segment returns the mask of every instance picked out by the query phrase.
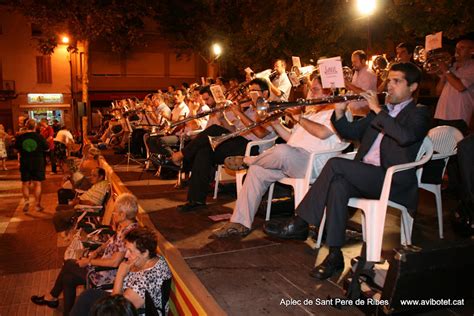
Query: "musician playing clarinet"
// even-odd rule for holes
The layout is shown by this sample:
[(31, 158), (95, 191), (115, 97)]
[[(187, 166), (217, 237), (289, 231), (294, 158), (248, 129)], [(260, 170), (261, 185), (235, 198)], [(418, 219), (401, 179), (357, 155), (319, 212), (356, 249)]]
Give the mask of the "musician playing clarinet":
[[(268, 222), (263, 229), (269, 235), (285, 239), (306, 239), (308, 234), (308, 226), (312, 224), (319, 228), (324, 213), (326, 213), (326, 244), (329, 248), (329, 253), (323, 262), (312, 270), (310, 276), (321, 280), (326, 279), (344, 268), (344, 260), (341, 249), (345, 242), (345, 230), (348, 218), (348, 202), (350, 198), (379, 199), (382, 189), (386, 171), (391, 166), (415, 161), (418, 151), (430, 127), (430, 115), (428, 107), (414, 103), (413, 95), (417, 89), (421, 78), (421, 72), (417, 66), (411, 63), (400, 63), (392, 66), (388, 76), (388, 95), (385, 106), (380, 106), (375, 92), (370, 91), (361, 94), (367, 101), (371, 111), (366, 117), (360, 120), (349, 122), (346, 117), (347, 103), (337, 103), (331, 120), (336, 131), (343, 139), (356, 140), (361, 143), (354, 160), (336, 157), (329, 160), (312, 186), (296, 209), (296, 215), (285, 223)], [(392, 182), (390, 200), (405, 206), (412, 215), (417, 207), (418, 185), (415, 168), (394, 174)]]

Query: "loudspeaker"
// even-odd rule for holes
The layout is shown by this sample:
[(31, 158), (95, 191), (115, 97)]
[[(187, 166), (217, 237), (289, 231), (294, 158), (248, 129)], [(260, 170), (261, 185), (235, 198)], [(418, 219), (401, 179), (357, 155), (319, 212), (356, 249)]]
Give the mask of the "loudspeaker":
[[(389, 265), (384, 282), (376, 281), (386, 273), (375, 270), (375, 277), (360, 277), (362, 291), (360, 298), (365, 300), (366, 304), (357, 304), (359, 308), (368, 314), (388, 314), (421, 312), (439, 308), (445, 308), (465, 305), (467, 300), (474, 297), (474, 242), (467, 240), (452, 242), (440, 242), (438, 246), (433, 246), (422, 248), (411, 247), (403, 249), (394, 249), (394, 254), (389, 261)], [(347, 280), (346, 285), (351, 281)]]

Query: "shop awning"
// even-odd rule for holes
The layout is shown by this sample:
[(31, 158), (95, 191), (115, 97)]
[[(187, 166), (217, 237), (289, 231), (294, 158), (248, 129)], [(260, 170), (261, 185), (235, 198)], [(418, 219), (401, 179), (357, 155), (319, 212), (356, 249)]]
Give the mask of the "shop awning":
[(30, 109), (39, 110), (43, 109), (60, 108), (69, 108), (72, 106), (69, 104), (23, 104), (19, 106), (19, 107), (23, 109)]

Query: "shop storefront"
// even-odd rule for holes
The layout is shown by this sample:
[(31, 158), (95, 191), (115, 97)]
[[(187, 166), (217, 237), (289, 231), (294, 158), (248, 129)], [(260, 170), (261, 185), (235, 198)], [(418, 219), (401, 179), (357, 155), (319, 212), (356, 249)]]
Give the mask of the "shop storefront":
[(26, 104), (20, 104), (18, 110), (18, 117), (22, 116), (25, 117), (33, 118), (38, 121), (44, 118), (48, 119), (48, 124), (52, 124), (54, 120), (57, 120), (61, 126), (65, 125), (70, 128), (72, 128), (73, 119), (71, 105), (65, 102), (63, 93), (28, 93), (26, 96)]

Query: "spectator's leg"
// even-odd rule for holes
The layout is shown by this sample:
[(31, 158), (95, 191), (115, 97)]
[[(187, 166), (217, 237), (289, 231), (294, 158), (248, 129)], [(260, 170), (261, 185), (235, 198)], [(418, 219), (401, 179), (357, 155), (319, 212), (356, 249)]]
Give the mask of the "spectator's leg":
[(41, 181), (31, 181), (33, 182), (34, 190), (34, 195), (37, 208), (38, 206), (39, 208), (41, 204), (42, 186)]

